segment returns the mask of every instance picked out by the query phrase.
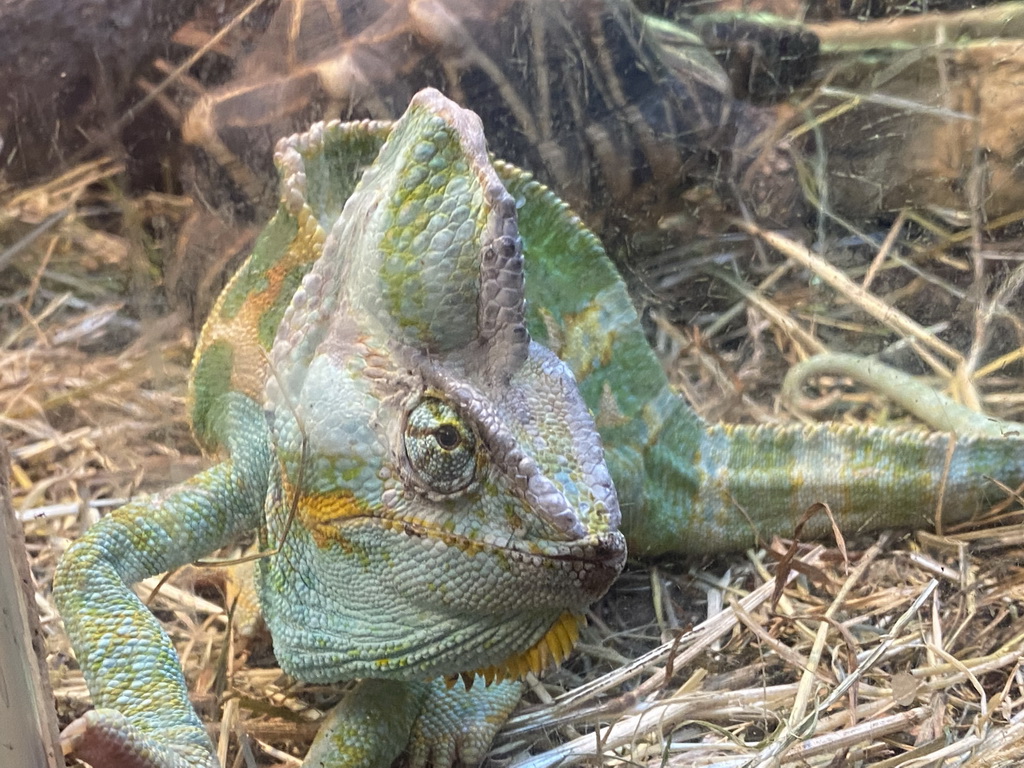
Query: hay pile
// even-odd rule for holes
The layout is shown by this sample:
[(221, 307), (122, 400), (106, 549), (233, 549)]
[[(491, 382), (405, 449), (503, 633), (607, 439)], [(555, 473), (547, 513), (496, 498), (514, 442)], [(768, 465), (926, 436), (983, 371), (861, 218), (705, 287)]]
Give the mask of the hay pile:
[[(1020, 502), (995, 511), (980, 527), (931, 535), (886, 534), (844, 542), (785, 544), (707, 562), (635, 564), (592, 613), (578, 652), (564, 668), (529, 682), (527, 699), (496, 741), (494, 761), (539, 765), (627, 761), (651, 765), (1012, 765), (1024, 756), (1024, 675), (1019, 668), (1024, 639), (1017, 601), (1024, 587)], [(90, 706), (49, 593), (54, 564), (70, 539), (103, 512), (142, 491), (164, 488), (207, 466), (189, 436), (183, 403), (194, 328), (163, 297), (161, 277), (192, 201), (158, 193), (124, 196), (116, 163), (103, 160), (80, 166), (46, 185), (0, 194), (0, 424), (12, 451), (15, 503), (25, 527), (50, 652), (50, 668), (62, 726)], [(648, 284), (660, 299), (648, 315), (656, 344), (681, 391), (710, 420), (777, 422), (806, 417), (778, 399), (783, 375), (794, 362), (822, 351), (886, 352), (890, 361), (931, 377), (936, 387), (1001, 418), (1024, 419), (1021, 218), (1012, 211), (993, 223), (968, 206), (964, 220), (908, 210), (879, 232), (831, 227), (828, 263), (789, 239), (739, 223), (758, 255), (739, 265), (700, 267), (692, 285), (677, 285), (678, 253), (648, 266)], [(229, 635), (221, 569), (193, 567), (171, 576), (150, 600), (181, 653), (191, 691), (229, 765), (298, 765), (320, 717), (339, 694), (285, 679), (259, 641), (244, 648)], [(802, 389), (801, 406), (820, 406), (839, 419), (887, 423), (907, 418), (897, 408), (845, 381), (823, 378)], [(148, 600), (158, 581), (139, 587)]]

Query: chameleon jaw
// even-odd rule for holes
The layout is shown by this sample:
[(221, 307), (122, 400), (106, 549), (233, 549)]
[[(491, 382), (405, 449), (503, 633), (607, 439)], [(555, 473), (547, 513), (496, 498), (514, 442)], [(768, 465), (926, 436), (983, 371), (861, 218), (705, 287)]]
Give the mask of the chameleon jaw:
[(461, 676), (467, 690), (470, 689), (476, 676), (483, 677), (485, 685), (508, 680), (522, 680), (528, 672), (538, 675), (547, 669), (559, 666), (571, 653), (579, 637), (580, 628), (585, 625), (586, 619), (584, 615), (566, 611), (559, 616), (543, 636), (529, 648), (496, 664), (456, 675), (445, 676), (445, 682), (448, 688), (453, 687)]

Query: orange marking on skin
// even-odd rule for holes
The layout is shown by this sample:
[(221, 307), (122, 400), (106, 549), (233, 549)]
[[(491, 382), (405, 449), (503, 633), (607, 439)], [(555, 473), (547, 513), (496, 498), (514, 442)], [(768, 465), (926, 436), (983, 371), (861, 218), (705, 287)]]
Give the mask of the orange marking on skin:
[[(249, 291), (234, 317), (226, 318), (219, 307), (229, 293), (230, 283), (222, 293), (210, 315), (211, 320), (206, 323), (196, 353), (197, 360), (204, 350), (218, 341), (226, 341), (232, 346), (233, 358), (230, 386), (232, 390), (240, 392), (257, 401), (261, 401), (268, 372), (267, 350), (259, 343), (259, 326), (264, 315), (279, 306), (281, 301), (290, 302), (291, 294), (282, 298), (286, 277), (297, 267), (314, 262), (320, 257), (325, 234), (315, 223), (311, 212), (305, 209), (299, 217), (298, 231), (290, 243), (284, 256), (276, 260), (262, 275), (267, 284), (261, 291)], [(237, 280), (244, 271), (244, 266), (235, 273)]]
[(538, 675), (546, 668), (559, 665), (568, 657), (578, 640), (580, 627), (585, 623), (585, 617), (579, 614), (565, 612), (559, 616), (543, 636), (529, 648), (497, 664), (481, 669), (475, 670), (472, 674), (482, 676), (488, 686), (495, 681), (522, 679), (528, 671)]
[[(349, 491), (341, 489), (332, 493), (299, 493), (296, 502), (296, 522), (312, 533), (317, 546), (324, 547), (332, 543), (338, 543), (350, 551), (348, 543), (342, 532), (346, 523), (359, 519), (372, 519), (376, 525), (385, 530), (410, 536), (438, 540), (471, 556), (487, 551), (496, 551), (488, 545), (441, 529), (435, 524), (420, 518), (395, 518), (364, 501), (358, 499)], [(290, 505), (295, 497), (295, 487), (286, 479), (281, 482), (285, 506)]]
[[(297, 499), (296, 522), (311, 533), (317, 546), (324, 548), (335, 542), (346, 551), (352, 550), (341, 529), (346, 519), (371, 517), (373, 513), (369, 504), (356, 498), (349, 490), (340, 489), (332, 493), (300, 493)], [(287, 480), (282, 480), (282, 487), (285, 504), (291, 504), (291, 500), (296, 498), (295, 489)]]

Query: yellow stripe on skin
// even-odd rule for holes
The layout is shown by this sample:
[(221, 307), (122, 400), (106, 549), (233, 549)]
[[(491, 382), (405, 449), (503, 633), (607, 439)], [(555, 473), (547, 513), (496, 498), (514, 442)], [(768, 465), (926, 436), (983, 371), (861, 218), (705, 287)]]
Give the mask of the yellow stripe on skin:
[[(566, 612), (560, 615), (544, 635), (528, 649), (512, 656), (502, 662), (461, 675), (468, 689), (475, 676), (482, 676), (486, 685), (507, 680), (518, 680), (524, 678), (528, 672), (538, 675), (546, 669), (560, 665), (571, 653), (579, 637), (579, 630), (585, 623), (585, 617), (580, 614)], [(445, 678), (446, 685), (450, 688), (458, 681), (460, 675), (452, 675)]]
[(296, 496), (295, 487), (285, 479), (282, 482), (283, 497), (287, 505), (291, 505), (294, 498), (296, 507), (296, 521), (311, 534), (317, 546), (322, 549), (335, 542), (346, 551), (350, 551), (349, 541), (342, 535), (340, 524), (347, 519), (372, 517), (372, 508), (365, 502), (358, 500), (349, 490), (339, 490), (332, 493), (301, 493)]

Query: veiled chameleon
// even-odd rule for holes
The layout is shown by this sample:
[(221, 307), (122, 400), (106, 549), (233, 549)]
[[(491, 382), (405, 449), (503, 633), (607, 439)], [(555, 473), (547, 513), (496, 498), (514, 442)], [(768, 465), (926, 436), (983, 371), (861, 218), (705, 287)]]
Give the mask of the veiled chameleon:
[[(280, 666), (302, 680), (365, 679), (333, 714), (306, 764), (387, 766), (406, 749), (413, 764), (477, 760), (518, 694), (517, 677), (563, 659), (571, 649), (581, 613), (607, 589), (625, 561), (625, 539), (635, 554), (716, 551), (747, 546), (760, 535), (789, 530), (807, 505), (824, 501), (846, 528), (927, 525), (938, 510), (952, 520), (968, 517), (999, 491), (989, 477), (1014, 487), (1024, 480), (1024, 444), (1016, 440), (829, 426), (786, 428), (706, 426), (672, 390), (646, 343), (625, 289), (596, 240), (551, 192), (517, 169), (488, 159), (479, 119), (430, 89), (419, 93), (398, 123), (323, 124), (279, 144), (276, 159), (282, 178), (280, 209), (217, 304), (195, 354), (191, 416), (200, 442), (227, 455), (223, 462), (163, 495), (136, 500), (98, 523), (70, 548), (58, 574), (56, 595), (98, 708), (70, 726), (64, 735), (81, 757), (99, 764), (159, 766), (213, 765), (212, 744), (190, 705), (175, 653), (159, 625), (126, 585), (202, 556), (246, 529), (260, 531), (259, 591)], [(484, 679), (472, 691), (448, 690), (437, 679), (458, 674)]]

